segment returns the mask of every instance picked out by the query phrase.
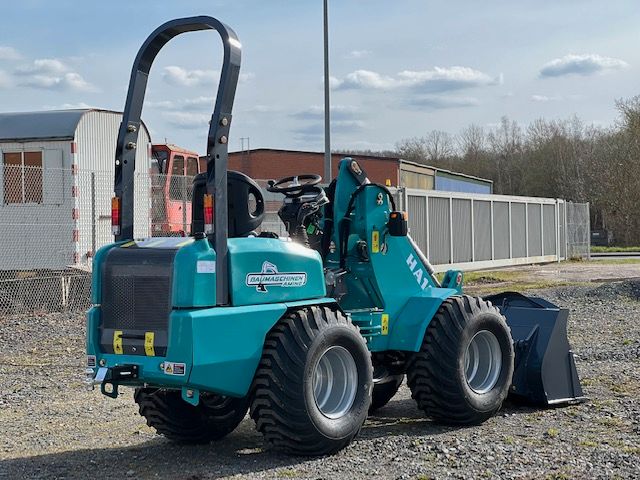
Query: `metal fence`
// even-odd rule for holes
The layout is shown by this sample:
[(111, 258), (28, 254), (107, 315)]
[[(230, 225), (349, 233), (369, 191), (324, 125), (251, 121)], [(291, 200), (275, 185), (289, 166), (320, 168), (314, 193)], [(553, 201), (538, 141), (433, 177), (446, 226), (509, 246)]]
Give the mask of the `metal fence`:
[[(97, 249), (112, 241), (110, 202), (112, 195), (113, 173), (70, 170), (43, 171), (34, 166), (5, 166), (0, 171), (0, 309), (0, 313), (22, 313), (44, 311), (82, 310), (89, 306), (91, 262)], [(589, 255), (589, 205), (571, 204), (558, 200), (467, 194), (402, 189), (395, 192), (398, 201), (409, 213), (411, 234), (439, 271), (453, 266), (467, 269), (550, 261), (577, 255)], [(140, 238), (151, 236), (184, 235), (190, 232), (192, 177), (158, 175), (138, 173), (135, 178), (135, 237)], [(261, 229), (287, 235), (277, 215), (283, 196), (265, 192), (266, 215)], [(263, 188), (267, 181), (257, 181)]]
[(560, 199), (456, 193), (407, 189), (403, 194), (405, 208), (409, 213), (410, 234), (438, 271), (454, 268), (467, 270), (558, 261), (575, 256), (589, 256), (589, 205), (566, 202)]
[(590, 258), (590, 212), (588, 203), (574, 203), (568, 202), (566, 205), (566, 224), (567, 238), (566, 245), (567, 249), (566, 254), (566, 258)]

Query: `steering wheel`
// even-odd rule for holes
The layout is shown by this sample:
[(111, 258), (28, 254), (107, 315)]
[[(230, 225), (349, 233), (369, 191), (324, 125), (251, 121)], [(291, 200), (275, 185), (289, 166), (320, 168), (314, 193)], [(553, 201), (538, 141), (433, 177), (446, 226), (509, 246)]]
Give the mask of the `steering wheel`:
[(311, 187), (315, 186), (321, 182), (322, 178), (320, 175), (312, 174), (304, 174), (302, 175), (285, 177), (277, 181), (270, 180), (267, 187), (267, 191), (274, 193), (280, 193), (290, 197), (296, 197), (301, 195)]

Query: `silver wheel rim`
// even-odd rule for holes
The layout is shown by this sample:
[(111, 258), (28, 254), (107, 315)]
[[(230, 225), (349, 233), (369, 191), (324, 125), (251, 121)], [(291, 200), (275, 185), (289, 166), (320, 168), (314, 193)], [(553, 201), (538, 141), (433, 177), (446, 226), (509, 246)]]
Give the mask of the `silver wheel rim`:
[(315, 368), (313, 379), (313, 392), (315, 401), (318, 408), (323, 415), (331, 419), (339, 418), (345, 415), (352, 406), (356, 396), (358, 375), (355, 360), (346, 348), (339, 346), (332, 346), (325, 350), (321, 356)]
[(502, 352), (497, 337), (491, 332), (487, 330), (481, 330), (474, 335), (466, 350), (464, 359), (465, 365), (465, 374), (466, 380), (470, 388), (475, 392), (479, 394), (483, 394), (488, 392), (496, 385), (501, 371), (502, 361)]

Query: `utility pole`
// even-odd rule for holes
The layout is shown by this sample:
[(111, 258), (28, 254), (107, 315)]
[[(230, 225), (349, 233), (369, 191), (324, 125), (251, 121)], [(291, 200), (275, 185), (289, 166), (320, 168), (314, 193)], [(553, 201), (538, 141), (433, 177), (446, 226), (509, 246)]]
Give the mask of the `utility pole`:
[(329, 73), (329, 60), (328, 37), (328, 0), (324, 0), (323, 5), (324, 9), (324, 138), (325, 142), (324, 163), (324, 182), (330, 183), (332, 178), (332, 166), (330, 134), (330, 96)]

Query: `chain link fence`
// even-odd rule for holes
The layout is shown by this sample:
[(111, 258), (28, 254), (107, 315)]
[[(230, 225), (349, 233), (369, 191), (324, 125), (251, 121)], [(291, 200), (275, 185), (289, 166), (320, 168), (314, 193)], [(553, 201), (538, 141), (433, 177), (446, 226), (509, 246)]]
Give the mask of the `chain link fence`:
[[(0, 253), (0, 314), (12, 314), (63, 311), (79, 311), (89, 307), (91, 284), (91, 266), (96, 250), (114, 240), (111, 231), (111, 205), (113, 173), (70, 170), (52, 170), (30, 165), (21, 159), (21, 164), (5, 164), (0, 167), (0, 187), (2, 191), (0, 209), (1, 248)], [(135, 177), (134, 237), (139, 238), (154, 236), (181, 236), (190, 234), (192, 183), (194, 177), (138, 173)], [(567, 204), (566, 216), (567, 244), (567, 257), (589, 254), (589, 221), (588, 204)], [(286, 230), (276, 214), (282, 203), (282, 195), (266, 192), (266, 180), (257, 180), (264, 193), (266, 214), (261, 229), (286, 237)], [(419, 214), (410, 201), (404, 208), (409, 210), (410, 218)], [(401, 189), (394, 193), (399, 206), (405, 203)], [(417, 239), (420, 235), (414, 225), (412, 235)]]
[(566, 258), (570, 259), (583, 258), (590, 259), (590, 212), (588, 203), (580, 203), (566, 202), (566, 223), (567, 249)]

